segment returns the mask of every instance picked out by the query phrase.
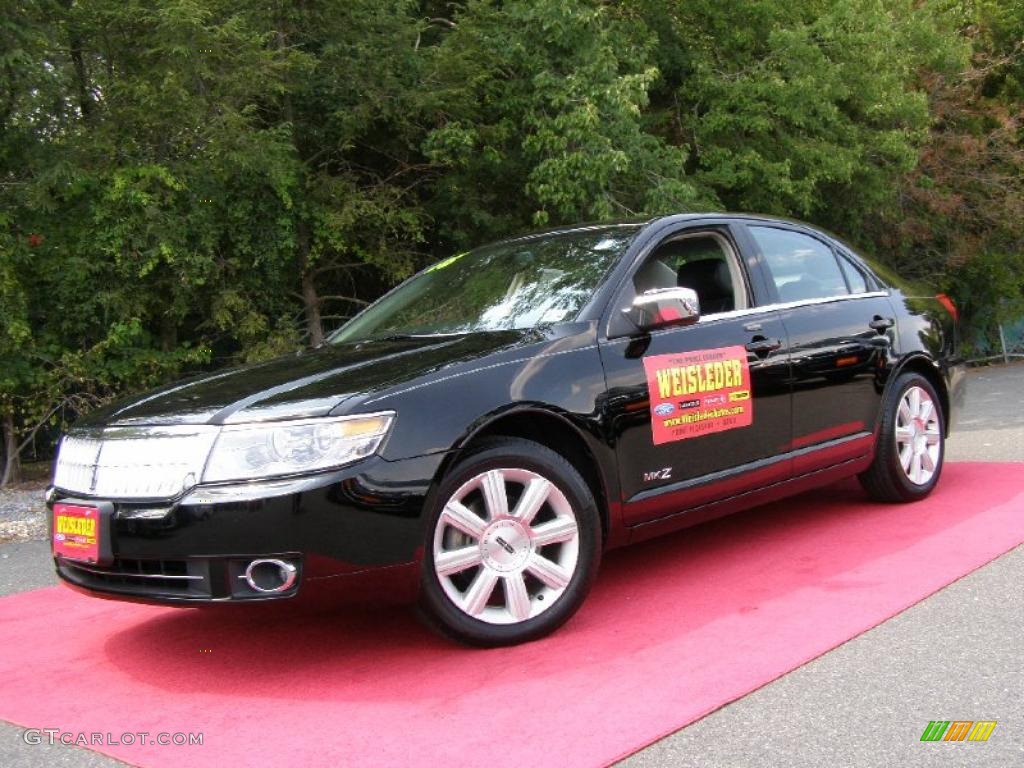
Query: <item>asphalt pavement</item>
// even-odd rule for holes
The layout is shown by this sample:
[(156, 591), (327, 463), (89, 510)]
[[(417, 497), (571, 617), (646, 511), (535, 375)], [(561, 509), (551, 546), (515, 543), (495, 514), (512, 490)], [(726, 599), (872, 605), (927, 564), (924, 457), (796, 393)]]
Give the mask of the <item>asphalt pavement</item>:
[[(946, 768), (1024, 766), (1024, 608), (1024, 549), (1023, 545), (961, 579), (904, 612), (762, 688), (646, 748), (619, 764), (625, 768), (688, 766), (734, 768), (920, 766)], [(947, 446), (949, 460), (1024, 461), (1024, 365), (970, 371), (967, 406)], [(126, 764), (78, 747), (25, 743), (24, 729), (0, 720), (0, 765), (6, 768), (64, 766), (112, 768)], [(33, 540), (0, 545), (0, 596), (55, 584), (46, 541)], [(998, 724), (987, 742), (920, 742), (920, 736), (929, 720), (995, 720)], [(614, 713), (609, 714), (608, 728), (615, 728)]]
[[(686, 767), (716, 768), (829, 768), (890, 766), (946, 768), (1024, 766), (1024, 557), (1024, 546), (1020, 546), (884, 623), (743, 698), (648, 747), (619, 764), (621, 768)], [(969, 374), (967, 403), (947, 445), (948, 460), (1024, 461), (1024, 364), (973, 370)], [(920, 736), (930, 720), (994, 720), (998, 723), (987, 742), (920, 742)]]

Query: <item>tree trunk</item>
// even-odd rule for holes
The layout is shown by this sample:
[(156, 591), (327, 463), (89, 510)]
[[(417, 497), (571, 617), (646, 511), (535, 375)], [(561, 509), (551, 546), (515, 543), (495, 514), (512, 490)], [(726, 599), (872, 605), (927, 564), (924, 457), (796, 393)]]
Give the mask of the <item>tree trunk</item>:
[(323, 343), (325, 338), (322, 324), (318, 297), (312, 274), (307, 270), (302, 276), (302, 292), (310, 346), (317, 347)]
[[(84, 120), (89, 121), (92, 115), (94, 103), (89, 85), (88, 74), (85, 59), (82, 39), (75, 27), (76, 22), (72, 18), (68, 24), (69, 29), (68, 40), (71, 58), (75, 74), (79, 107)], [(68, 13), (72, 12), (72, 0), (65, 0), (64, 5)]]
[(5, 487), (10, 484), (21, 482), (21, 472), (20, 455), (18, 449), (13, 416), (9, 413), (4, 416), (2, 428), (5, 462), (2, 478), (0, 478), (0, 487)]
[(325, 337), (320, 312), (320, 300), (314, 280), (314, 271), (309, 263), (309, 255), (311, 234), (307, 223), (301, 220), (296, 224), (299, 266), (301, 273), (301, 289), (308, 333), (310, 346), (317, 347), (323, 343)]
[[(310, 347), (319, 347), (325, 340), (320, 309), (320, 301), (314, 280), (315, 272), (309, 262), (309, 257), (312, 236), (308, 222), (300, 218), (296, 223), (297, 253), (301, 279), (301, 290)], [(286, 90), (283, 97), (283, 116), (290, 126), (292, 142), (298, 156), (302, 157), (303, 153), (296, 134), (294, 110), (290, 90)], [(283, 27), (276, 34), (279, 49), (284, 49), (287, 44), (287, 35)]]
[(161, 349), (165, 352), (172, 352), (177, 348), (178, 344), (177, 321), (169, 310), (161, 316), (160, 323), (160, 329)]

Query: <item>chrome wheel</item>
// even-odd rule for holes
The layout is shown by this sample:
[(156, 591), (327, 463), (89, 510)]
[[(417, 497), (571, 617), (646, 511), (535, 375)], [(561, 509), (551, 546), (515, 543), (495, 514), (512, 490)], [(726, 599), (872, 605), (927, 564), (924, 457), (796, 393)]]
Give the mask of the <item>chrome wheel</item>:
[(514, 624), (533, 618), (550, 609), (569, 586), (578, 564), (580, 551), (580, 531), (576, 513), (563, 492), (552, 482), (536, 472), (518, 468), (499, 468), (479, 473), (460, 486), (447, 501), (438, 518), (433, 537), (433, 570), (448, 599), (465, 615), (490, 624)]
[(929, 392), (919, 386), (911, 386), (902, 394), (896, 414), (895, 438), (900, 465), (909, 482), (922, 486), (929, 483), (940, 464), (942, 447), (941, 428), (937, 408)]

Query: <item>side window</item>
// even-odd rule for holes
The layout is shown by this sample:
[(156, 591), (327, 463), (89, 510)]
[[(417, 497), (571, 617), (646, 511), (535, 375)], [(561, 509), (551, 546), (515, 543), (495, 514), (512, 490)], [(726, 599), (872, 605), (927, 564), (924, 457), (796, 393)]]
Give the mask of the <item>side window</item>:
[(868, 286), (866, 277), (857, 267), (844, 257), (840, 256), (839, 262), (846, 277), (851, 293), (856, 294), (868, 292), (870, 290)]
[(636, 272), (633, 279), (635, 290), (639, 293), (655, 288), (680, 287), (692, 288), (698, 295), (702, 315), (710, 315), (747, 307), (746, 292), (738, 263), (726, 241), (714, 235), (703, 234), (686, 236), (662, 243)]
[(815, 238), (794, 231), (762, 226), (749, 226), (749, 231), (761, 250), (781, 301), (786, 302), (846, 295), (850, 292), (836, 258), (831, 249)]

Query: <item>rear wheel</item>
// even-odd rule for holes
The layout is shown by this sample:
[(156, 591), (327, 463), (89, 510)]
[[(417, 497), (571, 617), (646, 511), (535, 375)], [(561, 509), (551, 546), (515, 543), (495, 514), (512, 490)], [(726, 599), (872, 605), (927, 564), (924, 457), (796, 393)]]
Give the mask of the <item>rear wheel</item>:
[(931, 383), (921, 375), (914, 373), (904, 373), (894, 382), (885, 398), (876, 456), (870, 468), (860, 476), (861, 484), (873, 499), (890, 502), (906, 502), (924, 498), (933, 490), (940, 477), (944, 458), (944, 424), (940, 401)]
[(421, 610), (432, 625), (460, 641), (487, 646), (508, 645), (539, 638), (560, 626), (576, 611), (586, 595), (598, 567), (600, 555), (600, 525), (593, 495), (577, 471), (562, 456), (539, 444), (516, 438), (501, 438), (483, 443), (457, 466), (441, 484), (428, 529), (422, 575)]

